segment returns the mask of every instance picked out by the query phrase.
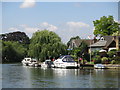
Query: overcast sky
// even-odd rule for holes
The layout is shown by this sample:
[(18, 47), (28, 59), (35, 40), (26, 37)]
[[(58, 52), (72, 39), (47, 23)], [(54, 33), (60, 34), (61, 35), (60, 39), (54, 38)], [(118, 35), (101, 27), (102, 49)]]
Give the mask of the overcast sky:
[[(114, 16), (115, 20), (118, 20), (118, 3), (116, 2), (35, 2), (35, 0), (29, 0), (33, 2), (29, 2), (28, 4), (27, 0), (24, 0), (24, 2), (2, 2), (2, 33), (7, 33), (15, 31), (21, 31), (25, 32), (29, 37), (33, 36), (31, 35), (38, 30), (43, 30), (45, 29), (56, 32), (62, 39), (62, 40), (65, 44), (71, 37), (75, 36), (79, 36), (82, 38), (88, 38), (88, 35), (93, 35), (94, 26), (93, 25), (93, 21), (98, 19), (103, 16), (107, 16), (110, 15)], [(1, 6), (1, 2), (0, 4)]]

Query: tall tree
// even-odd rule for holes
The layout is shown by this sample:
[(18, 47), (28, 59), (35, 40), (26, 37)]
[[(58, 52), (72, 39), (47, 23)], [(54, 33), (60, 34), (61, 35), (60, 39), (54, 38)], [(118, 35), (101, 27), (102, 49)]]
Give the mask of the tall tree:
[(31, 39), (31, 42), (29, 48), (29, 56), (39, 59), (40, 61), (44, 61), (46, 59), (53, 57), (57, 57), (61, 54), (66, 54), (67, 47), (61, 42), (61, 38), (55, 33), (51, 31), (45, 30), (41, 31), (38, 31), (34, 33)]
[(113, 16), (107, 16), (109, 17), (104, 16), (99, 19), (101, 20), (97, 20), (93, 21), (95, 29), (94, 31), (94, 35), (98, 36), (101, 35), (99, 36), (111, 35), (116, 32), (120, 29), (119, 26), (120, 24), (114, 20)]

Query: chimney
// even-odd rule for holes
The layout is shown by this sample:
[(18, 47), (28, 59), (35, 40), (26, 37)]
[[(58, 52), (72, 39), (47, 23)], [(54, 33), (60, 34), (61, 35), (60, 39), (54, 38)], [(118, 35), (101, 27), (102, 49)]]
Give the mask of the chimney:
[(98, 42), (97, 41), (96, 37), (94, 37), (93, 42), (94, 43)]

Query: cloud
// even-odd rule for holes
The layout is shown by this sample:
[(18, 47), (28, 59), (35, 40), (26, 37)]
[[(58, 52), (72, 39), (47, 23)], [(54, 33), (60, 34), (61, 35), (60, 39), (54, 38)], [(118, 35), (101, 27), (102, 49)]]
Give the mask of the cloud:
[(20, 29), (29, 34), (36, 32), (36, 31), (40, 29), (37, 27), (31, 27), (25, 24), (21, 25), (20, 24), (18, 28), (22, 28)]
[(24, 0), (24, 1), (20, 6), (20, 8), (30, 8), (35, 6), (35, 0)]
[(18, 28), (12, 27), (7, 30), (11, 31), (20, 31)]
[(90, 26), (90, 25), (83, 22), (74, 22), (73, 21), (64, 23), (60, 26), (59, 26), (57, 31), (56, 32), (62, 39), (63, 42), (66, 43), (70, 40), (71, 37), (79, 36), (80, 38), (84, 38), (85, 39), (86, 38), (87, 40), (88, 35), (92, 35), (93, 31), (93, 27)]
[(37, 25), (39, 26), (33, 27), (29, 26), (25, 24), (19, 25), (18, 26), (9, 28), (8, 31), (22, 31), (26, 33), (31, 37), (33, 33), (34, 33), (39, 30), (46, 30), (44, 29), (51, 31), (56, 31), (58, 28), (55, 26), (46, 22), (44, 22), (39, 24)]
[(86, 38), (90, 35), (92, 35), (93, 31), (93, 27), (90, 26), (90, 25), (83, 22), (76, 22), (72, 21), (70, 22), (66, 22), (56, 26), (48, 23), (49, 22), (45, 22), (38, 24), (36, 25), (38, 26), (29, 26), (25, 24), (16, 26), (16, 27), (9, 28), (8, 30), (11, 31), (20, 31), (25, 32), (30, 38), (32, 35), (32, 34), (39, 30), (42, 31), (40, 30), (44, 30), (46, 29), (50, 31), (53, 31), (59, 35), (64, 43), (67, 43), (70, 39), (72, 37), (79, 36), (80, 38), (84, 38), (88, 39)]
[(40, 29), (44, 30), (45, 29), (51, 31), (56, 31), (58, 28), (55, 26), (46, 22), (42, 22), (44, 23), (39, 24)]
[(91, 27), (87, 24), (82, 22), (68, 22), (66, 23), (69, 27), (74, 28), (78, 28), (87, 27)]

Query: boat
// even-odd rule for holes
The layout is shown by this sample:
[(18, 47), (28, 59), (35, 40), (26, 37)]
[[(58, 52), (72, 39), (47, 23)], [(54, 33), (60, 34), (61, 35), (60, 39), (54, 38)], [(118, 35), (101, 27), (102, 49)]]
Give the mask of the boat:
[(32, 59), (30, 58), (25, 58), (22, 60), (22, 64), (25, 66), (28, 66), (29, 64), (29, 62), (30, 64)]
[(96, 69), (106, 69), (108, 67), (106, 67), (102, 64), (95, 64), (94, 67)]
[(45, 62), (41, 63), (41, 68), (50, 68), (54, 66), (52, 61), (50, 59), (46, 59), (48, 60), (45, 60)]
[(78, 68), (78, 66), (77, 62), (75, 62), (72, 56), (68, 55), (63, 55), (65, 56), (60, 56), (58, 59), (53, 62), (55, 68)]
[(36, 59), (32, 59), (29, 63), (28, 66), (36, 67), (40, 66), (37, 60)]
[(25, 58), (22, 60), (22, 64), (25, 66), (31, 66), (36, 67), (40, 66), (37, 60), (35, 59), (29, 58)]

